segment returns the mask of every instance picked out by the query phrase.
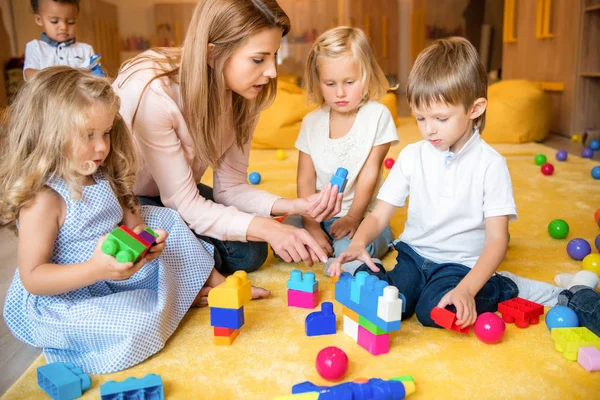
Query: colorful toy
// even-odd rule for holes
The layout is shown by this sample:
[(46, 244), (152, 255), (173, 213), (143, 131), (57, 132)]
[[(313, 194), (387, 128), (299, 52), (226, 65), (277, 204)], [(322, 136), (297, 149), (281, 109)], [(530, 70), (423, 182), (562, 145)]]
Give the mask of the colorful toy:
[(55, 362), (36, 368), (38, 386), (54, 400), (69, 400), (81, 397), (84, 391), (88, 390), (91, 386), (91, 379), (89, 375), (84, 373), (71, 362)]
[[(583, 259), (582, 263), (582, 267), (584, 270), (588, 270), (592, 272), (593, 272), (600, 277), (600, 254), (589, 254)], [(596, 239), (596, 247), (598, 244), (598, 239), (600, 238), (600, 234)]]
[(303, 275), (301, 271), (296, 269), (290, 272), (290, 278), (287, 283), (288, 293), (288, 306), (311, 309), (313, 309), (317, 306), (319, 301), (318, 288), (318, 283), (315, 278), (315, 274), (312, 272), (307, 272)]
[(594, 139), (590, 141), (588, 145), (589, 148), (594, 151), (600, 150), (600, 140), (596, 139)]
[(594, 156), (594, 152), (592, 149), (588, 148), (584, 148), (581, 155), (582, 158), (591, 158)]
[(352, 382), (343, 383), (333, 386), (318, 386), (308, 381), (293, 386), (292, 391), (293, 395), (281, 396), (274, 400), (338, 400), (401, 400), (415, 392), (415, 384), (412, 376), (405, 375), (385, 380), (374, 378), (368, 380), (364, 379), (359, 379)]
[(554, 328), (551, 332), (551, 337), (555, 344), (555, 349), (563, 354), (566, 359), (572, 361), (577, 360), (578, 352), (579, 348), (592, 346), (600, 349), (600, 338), (587, 328), (583, 327), (577, 327), (575, 328)]
[(534, 325), (539, 323), (539, 317), (544, 314), (544, 309), (543, 305), (517, 297), (512, 299), (507, 300), (498, 304), (498, 310), (502, 315), (502, 319), (507, 323), (514, 323), (519, 328), (527, 328), (530, 324)]
[(560, 149), (556, 154), (556, 159), (559, 161), (566, 161), (568, 156), (568, 155), (567, 151)]
[(330, 302), (325, 302), (321, 304), (321, 311), (312, 312), (305, 318), (305, 331), (307, 336), (316, 336), (334, 334), (336, 333), (336, 316), (333, 310), (333, 304)]
[(213, 341), (215, 345), (231, 345), (240, 333), (240, 329), (245, 324), (244, 311), (244, 306), (249, 303), (252, 297), (251, 288), (251, 284), (245, 271), (237, 271), (232, 275), (228, 276), (225, 281), (210, 290), (208, 295), (208, 299), (210, 318), (210, 323), (214, 328), (214, 334)]
[(90, 57), (89, 68), (92, 74), (101, 77), (105, 77), (105, 75), (100, 64), (101, 56), (100, 54), (95, 54)]
[(596, 235), (595, 242), (595, 246), (598, 251), (600, 251), (600, 233), (597, 237)]
[[(130, 230), (127, 226), (121, 225), (110, 233), (101, 245), (101, 249), (105, 254), (114, 256), (120, 263), (132, 262), (136, 262), (147, 254), (150, 248), (155, 242), (158, 235), (148, 227), (144, 232), (144, 238)], [(149, 235), (152, 239), (148, 238)]]
[(577, 361), (586, 371), (591, 372), (596, 371), (600, 371), (600, 350), (595, 347), (580, 347), (578, 351), (578, 357)]
[(164, 400), (164, 391), (161, 376), (156, 374), (148, 374), (142, 378), (136, 378), (130, 377), (121, 382), (109, 381), (103, 384), (100, 388), (100, 392), (101, 400), (147, 399), (158, 400)]
[(330, 183), (333, 185), (337, 185), (338, 187), (338, 193), (343, 193), (347, 182), (347, 179), (348, 171), (344, 168), (339, 167), (336, 171), (335, 174), (331, 176)]
[(579, 326), (579, 320), (576, 314), (573, 310), (566, 306), (555, 306), (546, 314), (545, 321), (547, 326), (550, 331), (555, 328), (573, 328)]
[(349, 362), (348, 357), (342, 349), (334, 346), (326, 347), (318, 352), (315, 363), (318, 374), (324, 379), (330, 381), (338, 381), (345, 375), (348, 369)]
[(506, 326), (502, 319), (494, 313), (486, 312), (478, 316), (474, 325), (474, 333), (481, 341), (487, 344), (496, 344), (502, 341), (505, 332)]
[(584, 259), (587, 255), (591, 253), (591, 247), (589, 243), (585, 239), (579, 238), (575, 238), (570, 241), (567, 246), (567, 252), (570, 257), (575, 260), (580, 261)]
[(287, 157), (285, 151), (282, 149), (278, 149), (276, 152), (276, 158), (279, 160), (285, 160)]
[(387, 158), (384, 160), (384, 164), (385, 168), (390, 169), (392, 168), (395, 163), (395, 160), (392, 158)]
[(594, 218), (597, 223), (600, 223), (600, 208), (599, 208), (595, 211), (594, 216)]
[(256, 172), (251, 172), (249, 175), (248, 179), (250, 183), (254, 185), (258, 185), (261, 181), (261, 177), (260, 173)]
[(553, 174), (554, 170), (554, 169), (553, 165), (549, 163), (546, 163), (541, 166), (541, 171), (543, 175), (549, 176)]
[(599, 180), (600, 180), (600, 166), (594, 166), (591, 171), (591, 175), (594, 179)]
[(456, 313), (453, 312), (444, 308), (434, 307), (430, 312), (430, 316), (435, 323), (440, 326), (448, 330), (465, 334), (470, 334), (470, 326), (463, 328), (456, 324), (457, 316), (456, 318)]
[(568, 235), (569, 229), (569, 225), (564, 220), (560, 219), (552, 220), (548, 226), (548, 232), (552, 238), (557, 239), (564, 239)]
[(583, 136), (579, 134), (573, 134), (571, 138), (572, 141), (576, 143), (583, 143)]
[(541, 166), (546, 163), (547, 159), (545, 155), (543, 154), (538, 154), (534, 157), (534, 161), (536, 165)]

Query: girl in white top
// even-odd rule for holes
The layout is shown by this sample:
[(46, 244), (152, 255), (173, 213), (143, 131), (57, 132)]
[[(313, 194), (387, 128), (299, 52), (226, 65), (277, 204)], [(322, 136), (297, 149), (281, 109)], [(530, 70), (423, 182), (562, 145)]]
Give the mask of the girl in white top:
[[(373, 207), (374, 196), (382, 182), (382, 162), (391, 144), (399, 141), (392, 116), (387, 108), (375, 100), (382, 98), (389, 88), (388, 81), (375, 59), (367, 37), (360, 29), (348, 27), (338, 27), (325, 32), (317, 39), (309, 55), (305, 75), (305, 84), (309, 101), (321, 107), (304, 118), (296, 146), (300, 150), (297, 183), (298, 197), (306, 197), (320, 191), (340, 166), (349, 171), (341, 211), (332, 218), (319, 223), (309, 216), (287, 217), (287, 223), (298, 226), (303, 225), (319, 243), (328, 256), (339, 256), (348, 246), (361, 221)], [(382, 257), (388, 250), (393, 236), (388, 226), (366, 249), (372, 257)], [(351, 269), (351, 265), (346, 265), (345, 270)]]

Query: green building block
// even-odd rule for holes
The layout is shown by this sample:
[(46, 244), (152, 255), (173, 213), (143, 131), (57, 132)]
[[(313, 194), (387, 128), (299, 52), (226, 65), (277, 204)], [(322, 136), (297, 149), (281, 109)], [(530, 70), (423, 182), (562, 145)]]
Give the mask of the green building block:
[(137, 261), (147, 248), (144, 245), (121, 229), (122, 228), (115, 228), (109, 235), (102, 244), (101, 249), (105, 254), (114, 256), (120, 263), (133, 262)]
[(364, 317), (359, 315), (359, 325), (361, 326), (373, 334), (376, 335), (386, 334), (387, 332), (381, 329), (371, 322)]

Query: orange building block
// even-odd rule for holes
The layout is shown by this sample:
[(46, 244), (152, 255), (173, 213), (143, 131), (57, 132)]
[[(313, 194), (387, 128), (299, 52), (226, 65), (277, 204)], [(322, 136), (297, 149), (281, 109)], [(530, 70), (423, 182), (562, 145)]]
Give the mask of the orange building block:
[(216, 345), (231, 345), (235, 340), (239, 334), (241, 330), (233, 330), (233, 331), (230, 336), (214, 336), (213, 338), (215, 346)]
[(342, 314), (346, 316), (355, 322), (359, 323), (359, 314), (352, 310), (344, 306), (342, 306)]

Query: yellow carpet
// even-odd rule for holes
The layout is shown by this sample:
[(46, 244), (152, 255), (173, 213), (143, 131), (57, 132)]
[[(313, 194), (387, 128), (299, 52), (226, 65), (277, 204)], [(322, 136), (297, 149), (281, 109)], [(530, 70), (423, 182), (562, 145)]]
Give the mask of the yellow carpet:
[[(589, 399), (598, 398), (600, 391), (600, 372), (588, 373), (575, 362), (568, 361), (556, 351), (544, 322), (524, 330), (508, 324), (503, 342), (497, 345), (485, 345), (472, 334), (467, 336), (443, 330), (422, 327), (414, 317), (402, 323), (402, 330), (391, 335), (391, 353), (377, 357), (372, 356), (343, 334), (338, 313), (338, 333), (333, 336), (307, 338), (304, 333), (304, 319), (308, 311), (286, 307), (286, 281), (292, 268), (308, 269), (303, 265), (286, 265), (271, 258), (260, 271), (250, 275), (252, 282), (274, 291), (270, 299), (253, 302), (246, 307), (246, 323), (232, 347), (213, 346), (207, 308), (191, 310), (163, 351), (138, 366), (115, 374), (92, 377), (92, 387), (82, 398), (99, 398), (99, 386), (108, 380), (122, 380), (129, 376), (140, 377), (152, 372), (162, 375), (166, 397), (170, 399), (269, 399), (291, 392), (292, 385), (305, 380), (325, 384), (315, 371), (314, 362), (317, 352), (325, 346), (334, 345), (346, 350), (351, 362), (347, 380), (359, 377), (390, 377), (406, 374), (413, 375), (418, 389), (411, 399)], [(511, 241), (508, 256), (501, 268), (551, 283), (555, 273), (579, 271), (580, 263), (572, 260), (565, 254), (566, 240), (552, 240), (545, 230), (551, 219), (564, 218), (572, 229), (568, 238), (582, 237), (591, 242), (600, 231), (592, 218), (600, 204), (600, 182), (591, 179), (590, 170), (595, 163), (570, 155), (567, 163), (553, 162), (557, 170), (552, 177), (543, 176), (533, 161), (533, 155), (542, 152), (553, 161), (555, 151), (540, 144), (494, 146), (508, 158), (520, 220), (510, 224)], [(295, 195), (296, 152), (287, 150), (288, 160), (278, 162), (272, 150), (252, 151), (250, 171), (260, 171), (263, 180), (260, 187), (287, 196)], [(43, 363), (41, 356), (5, 395), (4, 399), (45, 398), (36, 383), (35, 368)], [(390, 154), (395, 157), (403, 145), (421, 139), (414, 124), (406, 122), (399, 129), (402, 145), (391, 149)], [(322, 275), (322, 265), (316, 265), (321, 301), (331, 299), (330, 279)], [(391, 223), (396, 235), (400, 232), (405, 220), (405, 210), (399, 210)], [(394, 253), (384, 259), (385, 267), (393, 267)]]

